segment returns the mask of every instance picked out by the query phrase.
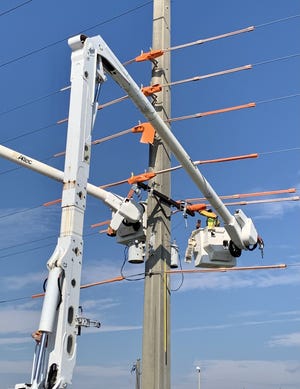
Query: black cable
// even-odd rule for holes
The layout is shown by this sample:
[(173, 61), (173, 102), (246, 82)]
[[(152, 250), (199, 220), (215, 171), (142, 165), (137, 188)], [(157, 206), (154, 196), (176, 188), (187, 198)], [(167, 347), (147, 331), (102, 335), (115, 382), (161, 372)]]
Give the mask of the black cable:
[(28, 0), (16, 6), (1, 13), (0, 12), (0, 17), (5, 15), (23, 6), (28, 4), (28, 3), (32, 2), (32, 0)]
[(31, 296), (26, 296), (28, 297), (24, 297), (16, 298), (12, 299), (0, 300), (0, 304), (6, 303), (10, 303), (13, 302), (27, 299), (31, 299), (33, 297)]
[(120, 271), (121, 276), (125, 279), (126, 279), (126, 278), (123, 273), (124, 268), (128, 258), (128, 246), (125, 246), (124, 251), (124, 258)]
[[(4, 111), (0, 112), (0, 116), (10, 113), (14, 111), (22, 108), (35, 103), (43, 100), (47, 98), (55, 95), (63, 91), (61, 89), (54, 92), (51, 92), (48, 94), (26, 102), (17, 106), (11, 108)], [(63, 90), (65, 90), (64, 88)]]
[[(126, 280), (129, 281), (139, 281), (145, 279), (145, 273), (139, 273), (125, 276), (123, 272), (128, 259), (128, 246), (125, 246), (124, 251), (124, 258), (120, 271), (121, 276)], [(134, 277), (138, 277), (136, 276), (141, 276), (143, 277), (135, 278), (131, 278)]]
[(8, 217), (13, 216), (20, 213), (24, 213), (30, 211), (31, 211), (40, 207), (40, 205), (38, 206), (36, 206), (29, 208), (18, 211), (17, 211), (7, 214), (0, 216), (0, 220), (1, 219)]
[(58, 124), (56, 121), (55, 123), (49, 124), (45, 126), (35, 129), (17, 136), (10, 138), (9, 138), (4, 141), (0, 143), (3, 144), (3, 145), (26, 136), (39, 132), (52, 127), (56, 126)]
[[(184, 273), (181, 273), (181, 280), (178, 287), (174, 289), (170, 289), (171, 292), (177, 292), (182, 286), (184, 282)], [(182, 265), (181, 257), (179, 254), (179, 258), (180, 270), (183, 270)]]
[(42, 286), (44, 294), (46, 291), (46, 287), (48, 280), (48, 278), (46, 278), (43, 283), (43, 286)]
[(57, 237), (57, 235), (52, 235), (42, 238), (33, 240), (25, 242), (20, 242), (20, 243), (9, 246), (4, 247), (0, 247), (0, 251), (7, 250), (21, 246), (22, 246), (38, 242), (45, 240), (50, 239)]
[[(53, 243), (51, 243), (46, 245), (35, 247), (36, 248), (31, 248), (24, 250), (4, 255), (0, 256), (0, 260), (1, 259), (24, 253), (32, 251), (39, 249), (45, 248), (51, 246), (53, 246)], [(4, 248), (0, 249), (2, 250), (9, 249), (24, 245), (25, 244), (29, 244), (40, 241), (48, 239), (57, 237), (59, 235), (54, 235), (31, 241), (14, 245)], [(83, 237), (84, 238), (94, 235), (98, 235), (98, 232), (92, 232), (94, 233), (84, 234)]]
[(25, 254), (23, 253), (32, 251), (36, 250), (41, 249), (48, 247), (53, 246), (53, 243), (49, 244), (41, 246), (40, 246), (33, 248), (25, 250), (22, 250), (18, 252), (13, 253), (0, 256), (0, 259), (6, 258), (12, 256), (20, 254)]

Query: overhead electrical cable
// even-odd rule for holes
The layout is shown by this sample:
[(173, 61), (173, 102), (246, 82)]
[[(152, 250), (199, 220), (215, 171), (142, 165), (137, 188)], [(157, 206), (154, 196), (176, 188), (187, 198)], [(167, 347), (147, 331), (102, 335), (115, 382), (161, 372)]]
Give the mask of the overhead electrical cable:
[(26, 5), (31, 2), (32, 2), (32, 0), (28, 0), (15, 6), (7, 10), (0, 13), (0, 17), (10, 13)]
[[(268, 270), (275, 269), (280, 270), (287, 269), (292, 265), (284, 264), (279, 264), (275, 265), (253, 266), (245, 267), (221, 268), (211, 269), (213, 268), (185, 270), (184, 269), (176, 270), (166, 270), (161, 273), (159, 272), (151, 273), (151, 276), (166, 274), (182, 274), (205, 273), (221, 273), (235, 271), (247, 271)], [(122, 276), (118, 276), (108, 279), (96, 282), (85, 284), (80, 286), (80, 289), (85, 289), (101, 285), (119, 282), (124, 280), (128, 277), (134, 277), (140, 275), (141, 273), (137, 274), (133, 274), (126, 277)], [(25, 299), (34, 299), (44, 297), (45, 293), (39, 293), (28, 296), (11, 299), (0, 300), (0, 303), (7, 303)], [(293, 264), (293, 266), (297, 266), (297, 264)], [(148, 276), (145, 273), (144, 276)]]
[(196, 113), (194, 114), (171, 118), (167, 120), (167, 122), (172, 123), (178, 121), (196, 118), (204, 117), (217, 114), (230, 112), (247, 108), (251, 108), (256, 106), (256, 102), (250, 102), (245, 104), (234, 106), (218, 109), (209, 111)]
[(154, 62), (156, 58), (162, 55), (166, 52), (168, 52), (193, 46), (202, 44), (221, 39), (230, 37), (244, 33), (253, 31), (257, 28), (268, 26), (272, 24), (289, 20), (300, 16), (298, 15), (294, 15), (284, 18), (278, 19), (262, 24), (255, 26), (254, 25), (250, 26), (237, 30), (203, 39), (199, 39), (195, 41), (190, 42), (167, 48), (162, 48), (159, 50), (152, 50), (146, 53), (143, 52), (138, 56), (125, 62), (124, 65), (127, 65), (136, 62), (140, 62), (149, 60)]
[(36, 206), (32, 207), (17, 211), (14, 211), (7, 214), (1, 215), (0, 214), (0, 219), (2, 219), (8, 217), (14, 216), (18, 214), (28, 212), (41, 207), (39, 204), (38, 206)]
[[(71, 35), (71, 36), (76, 35), (83, 33), (100, 26), (111, 22), (136, 11), (150, 4), (152, 4), (152, 0), (144, 3), (140, 5), (123, 12), (113, 17), (107, 19), (92, 26), (88, 27), (81, 31)], [(45, 45), (39, 48), (33, 50), (27, 53), (20, 56), (7, 61), (1, 64), (0, 63), (0, 68), (2, 68), (8, 65), (38, 53), (56, 45), (66, 41), (70, 37), (64, 37), (64, 38), (51, 43)]]
[(35, 251), (40, 249), (44, 249), (44, 248), (52, 246), (53, 248), (53, 243), (49, 243), (51, 244), (48, 244), (31, 248), (29, 248), (25, 250), (23, 249), (20, 251), (8, 254), (2, 255), (1, 254), (0, 259), (2, 259), (6, 258), (20, 254), (23, 254), (29, 252)]
[(264, 100), (262, 100), (255, 103), (257, 104), (261, 104), (273, 102), (281, 100), (283, 100), (296, 97), (300, 96), (300, 93), (295, 93), (293, 94), (284, 96), (276, 97)]
[[(230, 162), (232, 161), (245, 159), (252, 158), (256, 158), (259, 156), (256, 152), (251, 154), (243, 155), (227, 157), (213, 159), (207, 160), (203, 160), (193, 161), (194, 166), (205, 164), (207, 164), (225, 162)], [(103, 189), (116, 186), (127, 183), (129, 179), (128, 178), (119, 181), (99, 186)], [(156, 175), (161, 174), (177, 170), (182, 168), (182, 165), (178, 165), (173, 167), (153, 172), (150, 172)]]
[(41, 127), (37, 128), (22, 134), (9, 138), (1, 142), (1, 144), (6, 144), (10, 142), (14, 141), (26, 136), (31, 135), (44, 130), (48, 129), (57, 125), (58, 123), (57, 122)]
[[(296, 188), (291, 188), (287, 189), (283, 189), (270, 191), (266, 191), (247, 193), (240, 194), (226, 195), (219, 195), (220, 199), (224, 200), (231, 199), (237, 199), (251, 197), (265, 196), (281, 194), (294, 193), (296, 192)], [(186, 198), (185, 201), (188, 202), (193, 202), (204, 201), (207, 199), (204, 197), (200, 197), (196, 198)]]
[(168, 270), (167, 273), (169, 274), (190, 273), (206, 273), (225, 272), (238, 271), (255, 270), (259, 270), (280, 269), (285, 269), (289, 266), (286, 264), (279, 264), (277, 265), (254, 266), (246, 267), (218, 268), (197, 269), (187, 270)]
[[(166, 122), (171, 123), (179, 121), (210, 116), (213, 115), (225, 113), (249, 108), (254, 108), (258, 104), (268, 103), (283, 100), (300, 96), (300, 93), (295, 93), (295, 94), (267, 99), (268, 100), (263, 100), (256, 102), (251, 102), (239, 105), (202, 112), (194, 113), (195, 114), (185, 115), (181, 116), (167, 119)], [(131, 133), (135, 133), (135, 127), (128, 129), (124, 130), (105, 137), (94, 140), (92, 143), (94, 145), (102, 143)], [(53, 157), (58, 157), (64, 155), (65, 152), (60, 152), (53, 155)], [(59, 121), (59, 124), (67, 121), (67, 118)]]
[(0, 116), (13, 112), (16, 110), (20, 109), (25, 107), (36, 103), (53, 96), (61, 92), (63, 92), (71, 88), (69, 87), (65, 87), (60, 89), (42, 96), (38, 97), (34, 99), (18, 105), (1, 112), (0, 111)]
[[(53, 248), (53, 243), (48, 243), (50, 244), (47, 244), (31, 248), (25, 249), (24, 248), (20, 251), (15, 252), (6, 254), (0, 256), (0, 259), (2, 259), (6, 258), (25, 253), (37, 250), (46, 248), (52, 246)], [(23, 243), (24, 244), (29, 244), (40, 241), (52, 238), (57, 237), (57, 235), (53, 236), (50, 236), (36, 240)], [(85, 238), (94, 235), (94, 236), (98, 235), (98, 232), (94, 232), (90, 233), (87, 233), (82, 236)], [(17, 245), (12, 245), (8, 248), (10, 249), (15, 248), (19, 246), (21, 246), (21, 244), (15, 244)], [(7, 248), (3, 248), (2, 250), (9, 249)]]
[(194, 41), (167, 48), (163, 48), (159, 50), (152, 50), (146, 53), (143, 52), (138, 56), (125, 62), (124, 65), (128, 65), (135, 62), (140, 62), (149, 60), (154, 62), (156, 58), (164, 54), (164, 53), (193, 46), (202, 44), (221, 39), (229, 37), (243, 33), (253, 31), (255, 27), (254, 26), (250, 26), (245, 28), (214, 36), (208, 38), (200, 39)]
[[(300, 196), (292, 196), (288, 197), (278, 198), (272, 199), (256, 200), (232, 202), (224, 202), (224, 206), (230, 206), (243, 205), (241, 206), (265, 203), (283, 202), (290, 201), (300, 201)], [(271, 195), (283, 193), (291, 193), (297, 190), (289, 189), (287, 190), (280, 190), (276, 191), (262, 192), (250, 193), (242, 195), (236, 195), (218, 196), (222, 199), (230, 199), (251, 197), (260, 196), (266, 196), (267, 194)], [(190, 208), (189, 204), (196, 201), (204, 201), (204, 203), (198, 204), (194, 204), (200, 207), (194, 211), (199, 212), (212, 206), (207, 202), (206, 198), (194, 198), (192, 199), (187, 199), (183, 201), (179, 200), (177, 204), (182, 204), (182, 203), (186, 204), (186, 209)], [(91, 228), (95, 228), (110, 224), (111, 220), (106, 220), (101, 222), (95, 223), (90, 226)], [(183, 209), (178, 209), (170, 213), (175, 214), (179, 212), (184, 212), (185, 206), (183, 206)], [(110, 232), (106, 229), (98, 231), (101, 234)], [(181, 206), (177, 208), (182, 208)], [(193, 208), (193, 206), (190, 207)]]
[[(198, 81), (222, 75), (224, 75), (244, 70), (248, 70), (253, 69), (253, 67), (270, 63), (300, 56), (300, 52), (292, 55), (276, 58), (242, 66), (223, 70), (216, 72), (203, 75), (194, 76), (186, 79), (179, 80), (161, 85), (161, 88), (170, 86), (174, 86), (179, 85), (185, 83)], [(54, 126), (67, 122), (69, 118), (65, 118), (56, 121), (56, 122), (24, 133), (13, 137), (9, 138), (2, 142), (2, 144), (5, 144), (47, 129)], [(42, 100), (59, 93), (71, 89), (69, 85), (58, 90), (19, 105), (2, 112), (0, 112), (0, 116), (9, 113), (26, 106)], [(129, 129), (108, 136), (94, 141), (94, 144), (96, 144), (111, 140), (124, 135), (131, 133), (133, 129)], [(110, 106), (128, 99), (128, 94), (99, 105), (97, 110), (100, 110)], [(274, 101), (286, 98), (296, 97), (299, 94), (291, 95), (279, 98), (275, 98)], [(58, 157), (64, 155), (64, 152), (59, 152), (54, 155), (54, 157)]]
[[(215, 160), (199, 161), (195, 161), (193, 162), (196, 166), (197, 165), (208, 163), (212, 163), (227, 162), (231, 161), (244, 159), (249, 158), (257, 158), (259, 154), (247, 154), (249, 155), (237, 156), (223, 158), (219, 158)], [(128, 182), (132, 184), (132, 177), (128, 178), (128, 179), (104, 185), (99, 186), (99, 188), (104, 189), (110, 187), (119, 185), (124, 183), (128, 183)], [(61, 202), (61, 199), (57, 199), (46, 202), (42, 205), (46, 206), (50, 206)], [(141, 173), (143, 174), (141, 175), (146, 175), (150, 173), (151, 173), (152, 177), (158, 174), (166, 173), (167, 171), (165, 168), (164, 170), (156, 172)], [(172, 170), (177, 170), (183, 167), (179, 165), (177, 166), (169, 169)]]
[(257, 28), (259, 28), (267, 26), (278, 23), (283, 22), (300, 17), (300, 14), (295, 14), (297, 15), (293, 15), (286, 17), (277, 19), (269, 21), (269, 22), (264, 23), (254, 26)]
[(231, 202), (224, 203), (224, 205), (228, 206), (245, 205), (255, 204), (272, 203), (278, 202), (293, 201), (298, 201), (300, 200), (300, 196), (291, 196), (293, 197), (278, 198), (274, 199), (256, 200), (247, 201)]
[[(240, 71), (244, 70), (248, 70), (252, 69), (257, 66), (266, 65), (271, 63), (294, 58), (299, 57), (300, 53), (297, 53), (289, 55), (265, 60), (252, 64), (245, 65), (229, 69), (222, 70), (217, 72), (210, 73), (203, 75), (199, 75), (176, 81), (175, 81), (161, 85), (162, 89), (164, 87), (174, 86), (190, 82), (199, 81), (218, 76), (229, 74)], [(61, 88), (58, 90), (29, 101), (1, 112), (0, 111), (0, 116), (1, 116), (14, 111), (43, 100), (47, 98), (62, 92), (69, 90), (71, 87), (70, 85)], [(128, 94), (99, 105), (97, 110), (100, 110), (110, 106), (128, 99)], [(67, 121), (65, 118), (62, 122)], [(28, 135), (32, 134), (29, 131)], [(25, 134), (21, 136), (27, 136)]]
[[(185, 47), (189, 47), (193, 45), (198, 45), (202, 43), (208, 42), (219, 39), (243, 33), (252, 31), (256, 28), (268, 26), (272, 24), (293, 19), (294, 18), (299, 17), (299, 15), (293, 15), (288, 17), (274, 20), (255, 26), (251, 26), (238, 30), (226, 33), (212, 37), (198, 40), (193, 42), (188, 43), (176, 46), (172, 48), (167, 48), (160, 51), (169, 51)], [(138, 10), (148, 5), (152, 4), (152, 0), (151, 0), (117, 15), (113, 17), (107, 19), (92, 26), (86, 28), (79, 32), (71, 35), (76, 35), (81, 33), (86, 32), (100, 26), (118, 19), (129, 14)], [(70, 37), (66, 37), (64, 38), (53, 42), (31, 51), (18, 57), (12, 59), (0, 64), (0, 68), (4, 67), (10, 64), (42, 51), (65, 41)], [(124, 65), (131, 63), (136, 61), (135, 57), (134, 59), (124, 62)]]
[(295, 147), (291, 148), (284, 149), (269, 151), (261, 152), (260, 155), (264, 155), (280, 153), (284, 152), (299, 151), (300, 151), (300, 147)]
[[(291, 267), (299, 267), (300, 265), (296, 263), (294, 264), (289, 264), (269, 265), (263, 266), (241, 267), (230, 268), (208, 269), (200, 269), (186, 270), (182, 269), (178, 270), (170, 270), (166, 272), (169, 274), (182, 274), (205, 273), (215, 273), (219, 272), (224, 273), (234, 271), (238, 271), (269, 270), (276, 269), (283, 270), (283, 269), (287, 270)], [(81, 289), (86, 289), (92, 287), (118, 282), (125, 280), (126, 278), (118, 276), (113, 278), (101, 281), (91, 283), (87, 284), (81, 286)], [(17, 301), (33, 299), (44, 297), (44, 293), (39, 293), (30, 296), (18, 297), (20, 298), (4, 299), (0, 300), (0, 304), (16, 302)], [(139, 274), (134, 274), (130, 276), (133, 277)], [(151, 275), (157, 275), (154, 273)]]
[[(223, 268), (213, 269), (205, 269), (185, 270), (179, 269), (181, 270), (167, 270), (162, 273), (166, 274), (170, 274), (191, 273), (200, 273), (223, 272), (237, 271), (256, 270), (261, 270), (280, 269), (284, 269), (288, 268), (286, 264), (280, 264), (278, 265), (252, 266), (248, 267)], [(92, 283), (83, 285), (79, 288), (84, 289), (105, 284), (117, 282), (122, 281), (127, 278), (123, 276), (119, 276), (106, 280)], [(39, 298), (44, 296), (44, 293), (40, 293), (31, 296), (31, 298)], [(151, 276), (159, 274), (160, 276), (161, 273), (151, 273)], [(131, 275), (132, 278), (137, 275)]]
[(49, 239), (57, 238), (57, 234), (55, 235), (51, 235), (43, 238), (35, 239), (30, 241), (24, 242), (24, 241), (19, 243), (4, 247), (0, 247), (1, 251), (19, 247), (22, 246), (22, 247), (26, 245), (34, 243), (43, 241)]

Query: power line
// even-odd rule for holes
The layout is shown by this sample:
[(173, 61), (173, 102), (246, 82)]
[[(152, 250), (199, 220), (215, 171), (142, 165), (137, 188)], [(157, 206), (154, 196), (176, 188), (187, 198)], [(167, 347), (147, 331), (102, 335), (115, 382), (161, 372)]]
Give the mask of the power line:
[[(151, 274), (151, 276), (157, 275), (170, 274), (179, 274), (208, 273), (222, 273), (231, 272), (261, 270), (271, 270), (273, 269), (286, 270), (290, 267), (296, 267), (300, 266), (300, 263), (294, 263), (292, 264), (279, 264), (273, 265), (251, 266), (244, 267), (222, 268), (209, 268), (186, 270), (188, 269), (172, 270), (168, 270), (164, 272), (156, 272)], [(85, 289), (106, 284), (119, 282), (127, 279), (127, 277), (134, 277), (144, 275), (143, 280), (147, 274), (143, 273), (136, 273), (126, 277), (122, 276), (117, 276), (110, 279), (95, 282), (87, 284), (81, 285), (80, 289)], [(33, 299), (43, 297), (45, 293), (39, 293), (33, 295), (10, 299), (0, 300), (0, 304), (23, 300), (26, 299)]]
[(49, 239), (57, 238), (57, 233), (56, 235), (52, 235), (42, 238), (36, 239), (29, 241), (25, 242), (21, 242), (17, 244), (12, 245), (0, 248), (1, 250), (1, 251), (19, 247), (20, 246), (22, 246), (38, 242)]
[[(241, 66), (234, 68), (219, 71), (203, 75), (192, 76), (192, 77), (185, 79), (171, 82), (168, 84), (163, 84), (162, 87), (168, 86), (172, 86), (193, 81), (198, 81), (222, 75), (226, 75), (243, 70), (249, 70), (256, 66), (265, 65), (271, 63), (298, 57), (300, 56), (300, 53), (296, 53), (285, 56), (278, 57), (265, 60), (251, 64)], [(12, 108), (6, 111), (0, 112), (0, 115), (2, 115), (23, 107), (28, 105), (39, 101), (54, 95), (60, 92), (70, 89), (70, 85), (59, 90), (37, 98), (33, 100)], [(128, 95), (123, 96), (102, 104), (98, 108), (99, 110), (128, 99)]]
[(0, 17), (12, 12), (19, 8), (24, 6), (31, 2), (32, 2), (32, 0), (28, 0), (16, 6), (5, 11), (1, 13), (0, 12)]
[(51, 243), (46, 245), (40, 246), (36, 246), (38, 247), (31, 248), (24, 250), (23, 249), (20, 251), (9, 254), (4, 255), (0, 256), (0, 259), (3, 259), (8, 257), (13, 256), (20, 254), (22, 254), (34, 251), (41, 249), (43, 249), (47, 247), (53, 246), (53, 243)]
[[(1, 259), (7, 258), (12, 256), (21, 254), (33, 251), (40, 249), (46, 248), (52, 246), (53, 248), (53, 243), (49, 243), (49, 244), (44, 245), (26, 249), (23, 249), (20, 251), (0, 256), (0, 260)], [(25, 244), (29, 244), (48, 239), (51, 239), (58, 236), (56, 235), (52, 235), (54, 236), (50, 236), (43, 238), (35, 240), (34, 240), (20, 244), (12, 245), (8, 247), (1, 249), (2, 250), (15, 248), (21, 246)], [(89, 237), (93, 235), (98, 235), (98, 232), (94, 232), (90, 233), (84, 234), (83, 238)]]
[[(253, 64), (245, 65), (238, 67), (224, 70), (216, 72), (203, 75), (194, 76), (186, 79), (180, 80), (175, 81), (168, 84), (161, 85), (161, 87), (170, 86), (174, 86), (185, 83), (193, 81), (198, 81), (222, 75), (230, 74), (236, 72), (243, 70), (247, 70), (251, 69), (256, 66), (265, 65), (270, 63), (289, 59), (294, 58), (300, 56), (300, 53), (296, 53), (287, 56), (279, 57), (271, 59), (258, 62)], [(64, 91), (70, 89), (70, 86), (67, 86), (43, 96), (38, 97), (35, 99), (24, 103), (2, 112), (0, 112), (0, 116), (14, 111), (16, 110), (35, 103)], [(47, 129), (53, 126), (67, 122), (67, 117), (54, 123), (29, 131), (17, 136), (8, 139), (1, 143), (4, 144), (16, 140)], [(95, 144), (104, 142), (132, 132), (131, 129), (127, 129), (119, 133), (113, 134), (103, 138), (94, 141)], [(128, 95), (123, 96), (102, 104), (97, 108), (100, 110), (110, 106), (128, 99)], [(59, 153), (55, 153), (54, 157), (62, 156), (64, 152)]]
[(293, 148), (281, 149), (279, 150), (267, 151), (259, 153), (261, 155), (273, 154), (278, 153), (294, 151), (300, 151), (300, 147), (295, 147)]
[(257, 28), (259, 28), (271, 25), (277, 23), (286, 21), (296, 18), (300, 17), (300, 14), (295, 14), (297, 15), (290, 15), (292, 16), (277, 19), (264, 23), (254, 26)]
[[(48, 44), (41, 47), (33, 50), (27, 53), (20, 56), (7, 61), (1, 64), (0, 63), (0, 68), (2, 68), (8, 65), (38, 53), (47, 49), (54, 46), (66, 41), (69, 37), (64, 37), (64, 38)], [(111, 22), (123, 17), (140, 9), (152, 3), (152, 0), (144, 3), (139, 6), (137, 6), (126, 11), (115, 16), (98, 23), (83, 30), (74, 35), (89, 31), (90, 30), (100, 26)]]
[(32, 100), (28, 101), (24, 103), (11, 108), (4, 111), (0, 112), (0, 116), (7, 114), (19, 109), (23, 108), (27, 106), (43, 100), (50, 97), (55, 95), (67, 89), (69, 89), (69, 87), (65, 88), (62, 88), (56, 91), (52, 92), (49, 93), (49, 94), (38, 97)]
[(5, 217), (10, 217), (21, 213), (25, 213), (26, 212), (31, 211), (40, 207), (42, 206), (39, 205), (37, 206), (36, 206), (22, 210), (12, 212), (8, 214), (2, 215), (1, 214), (0, 219), (7, 218)]
[(159, 50), (151, 51), (147, 53), (143, 53), (136, 57), (125, 62), (124, 65), (130, 64), (134, 62), (139, 62), (147, 60), (155, 60), (155, 58), (162, 55), (167, 52), (185, 48), (206, 43), (225, 38), (230, 37), (244, 33), (253, 31), (257, 28), (264, 27), (276, 23), (292, 19), (300, 16), (300, 15), (292, 15), (292, 16), (284, 18), (274, 20), (263, 24), (250, 26), (237, 30), (222, 34), (190, 42), (167, 48), (162, 48)]
[(253, 66), (256, 66), (268, 64), (274, 62), (285, 60), (292, 58), (294, 58), (300, 56), (300, 53), (295, 53), (290, 55), (279, 57), (267, 60), (266, 60), (253, 64)]
[(44, 130), (48, 129), (57, 125), (59, 123), (55, 122), (36, 129), (34, 129), (25, 133), (18, 135), (14, 137), (9, 138), (2, 142), (2, 144), (6, 144), (13, 141), (20, 139), (20, 138), (28, 136)]
[(261, 104), (268, 103), (276, 101), (283, 100), (296, 97), (300, 96), (300, 93), (297, 93), (293, 94), (284, 96), (276, 97), (264, 100), (262, 100), (255, 103), (257, 104)]

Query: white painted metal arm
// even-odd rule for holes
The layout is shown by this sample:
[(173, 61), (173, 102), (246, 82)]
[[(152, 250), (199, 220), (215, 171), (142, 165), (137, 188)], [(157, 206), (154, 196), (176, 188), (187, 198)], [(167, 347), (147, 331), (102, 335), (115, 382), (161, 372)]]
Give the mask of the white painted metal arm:
[[(142, 217), (144, 210), (142, 205), (132, 200), (126, 200), (126, 198), (105, 190), (92, 184), (88, 183), (87, 186), (87, 193), (92, 196), (102, 201), (113, 211), (117, 212), (122, 208), (121, 212), (124, 218), (125, 218), (129, 221), (134, 222), (139, 221)], [(50, 166), (31, 157), (9, 148), (2, 145), (0, 145), (0, 157), (4, 158), (10, 161), (34, 171), (53, 179), (59, 182), (63, 183), (64, 179), (64, 172), (60, 170)]]
[(148, 100), (123, 66), (110, 49), (102, 38), (99, 36), (94, 38), (98, 43), (99, 51), (105, 71), (122, 87), (140, 110), (153, 126), (161, 138), (165, 142), (186, 171), (212, 206), (217, 214), (222, 218), (226, 230), (234, 243), (238, 248), (247, 250), (249, 246), (257, 243), (258, 235), (251, 219), (246, 217), (242, 211), (238, 211), (236, 214), (232, 215), (203, 175), (197, 167), (193, 164), (192, 160), (166, 124), (160, 117), (153, 106)]
[[(83, 256), (83, 230), (90, 164), (91, 142), (91, 134), (97, 110), (97, 92), (99, 85), (105, 79), (95, 40), (81, 35), (70, 39), (69, 44), (72, 50), (71, 63), (71, 89), (66, 152), (64, 172), (54, 169), (31, 158), (1, 146), (1, 152), (4, 157), (55, 179), (63, 183), (62, 201), (61, 203), (62, 211), (60, 233), (55, 251), (47, 263), (49, 272), (46, 291), (38, 331), (40, 339), (34, 356), (31, 383), (27, 384), (16, 385), (16, 388), (47, 389), (64, 389), (71, 383), (77, 355), (77, 337), (80, 331), (81, 322), (79, 304), (82, 262)], [(89, 191), (117, 211), (124, 206), (124, 199), (94, 186), (89, 186)], [(140, 217), (140, 207), (134, 207), (133, 218)], [(84, 323), (94, 323), (88, 319)]]

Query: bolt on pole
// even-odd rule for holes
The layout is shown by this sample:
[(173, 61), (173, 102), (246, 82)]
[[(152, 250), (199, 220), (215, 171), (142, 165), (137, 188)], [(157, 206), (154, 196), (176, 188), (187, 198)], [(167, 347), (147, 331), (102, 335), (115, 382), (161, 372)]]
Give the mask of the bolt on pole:
[[(147, 255), (145, 266), (146, 277), (145, 281), (144, 300), (143, 351), (142, 360), (142, 389), (170, 389), (170, 312), (169, 277), (165, 271), (169, 269), (170, 261), (170, 210), (168, 206), (162, 204), (150, 193), (148, 200)], [(152, 50), (170, 48), (170, 0), (153, 0), (153, 33)], [(154, 143), (150, 146), (149, 157), (149, 171), (156, 171), (170, 168), (171, 164), (170, 150), (157, 134)], [(170, 80), (170, 53), (166, 52), (163, 56), (157, 58), (153, 64), (151, 84), (168, 84)], [(154, 102), (155, 110), (164, 121), (170, 117), (170, 89), (166, 87), (156, 95)], [(153, 188), (170, 197), (170, 172), (155, 177), (150, 184)]]

